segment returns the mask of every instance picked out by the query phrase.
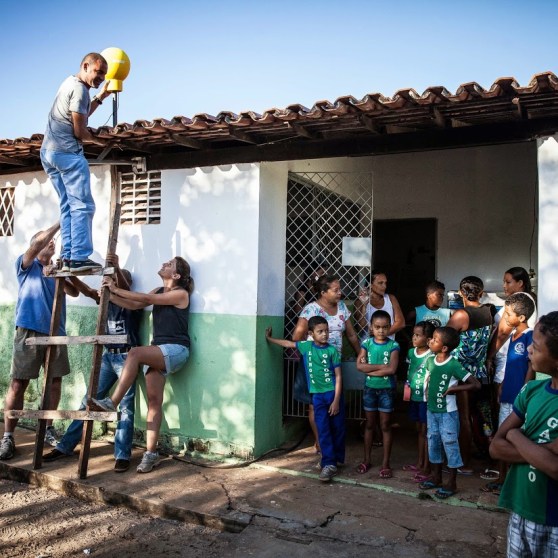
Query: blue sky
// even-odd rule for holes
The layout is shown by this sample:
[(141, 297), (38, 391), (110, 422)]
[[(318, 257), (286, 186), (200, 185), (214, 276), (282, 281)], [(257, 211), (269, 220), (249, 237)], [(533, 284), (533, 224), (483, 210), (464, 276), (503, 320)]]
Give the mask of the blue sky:
[[(94, 1), (83, 4), (64, 0), (0, 0), (0, 58), (3, 71), (0, 110), (0, 138), (28, 137), (33, 133), (42, 133), (56, 90), (64, 78), (77, 72), (83, 54), (113, 46), (125, 49), (131, 60), (131, 70), (120, 99), (119, 122), (205, 113), (257, 111), (299, 103), (309, 107), (316, 101), (350, 94), (358, 98), (375, 91), (391, 97), (398, 89), (411, 87), (421, 93), (430, 85), (444, 85), (453, 93), (462, 82), (475, 81), (487, 89), (498, 77), (513, 76), (524, 86), (536, 72), (557, 71), (558, 51), (555, 29), (558, 18), (558, 0), (470, 0), (466, 3), (431, 0), (369, 1), (261, 0), (142, 0)], [(89, 120), (93, 128), (111, 122), (110, 103), (105, 103)]]

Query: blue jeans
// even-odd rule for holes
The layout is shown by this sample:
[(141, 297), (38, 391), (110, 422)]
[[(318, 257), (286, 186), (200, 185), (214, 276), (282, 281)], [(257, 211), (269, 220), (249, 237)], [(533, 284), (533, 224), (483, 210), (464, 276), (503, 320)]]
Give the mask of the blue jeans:
[(456, 469), (463, 466), (463, 462), (461, 457), (458, 440), (459, 432), (459, 416), (458, 411), (435, 413), (427, 410), (427, 435), (429, 459), (431, 463), (436, 464), (443, 463), (443, 451), (446, 454), (448, 467)]
[(345, 416), (344, 399), (342, 395), (339, 402), (339, 413), (331, 417), (328, 412), (330, 406), (334, 400), (335, 392), (331, 391), (324, 393), (316, 393), (312, 394), (312, 401), (314, 408), (316, 427), (317, 425), (319, 443), (322, 456), (321, 461), (321, 467), (328, 465), (336, 465), (345, 461)]
[(95, 204), (91, 193), (90, 180), (90, 169), (82, 151), (78, 153), (70, 153), (41, 150), (40, 154), (43, 167), (50, 179), (59, 197), (60, 205), (61, 245), (62, 243), (61, 258), (71, 260), (86, 260), (93, 253), (92, 232), (92, 222), (95, 211)]
[[(127, 391), (119, 406), (121, 417), (117, 424), (115, 439), (114, 453), (115, 459), (130, 460), (134, 429), (135, 394), (136, 384), (134, 383)], [(106, 397), (112, 387), (120, 377), (127, 354), (113, 354), (105, 351), (102, 356), (102, 360), (96, 399), (101, 399)], [(73, 420), (69, 427), (55, 448), (67, 455), (71, 455), (78, 444), (81, 440), (83, 428), (83, 421)], [(86, 397), (81, 403), (80, 410), (85, 409)]]

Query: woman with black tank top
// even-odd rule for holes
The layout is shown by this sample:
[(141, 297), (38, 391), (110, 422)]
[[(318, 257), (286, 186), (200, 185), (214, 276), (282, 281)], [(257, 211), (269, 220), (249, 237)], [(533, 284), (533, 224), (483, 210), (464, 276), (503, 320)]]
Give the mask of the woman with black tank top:
[(141, 309), (153, 304), (153, 338), (151, 346), (133, 347), (128, 353), (121, 376), (112, 396), (102, 400), (91, 399), (89, 408), (97, 408), (107, 411), (115, 410), (126, 392), (136, 379), (140, 366), (144, 367), (148, 402), (146, 451), (136, 471), (140, 473), (147, 473), (160, 463), (157, 445), (162, 416), (162, 405), (166, 377), (180, 369), (186, 362), (189, 356), (190, 340), (188, 329), (189, 306), (193, 283), (188, 262), (180, 257), (176, 257), (163, 265), (158, 273), (163, 282), (163, 287), (158, 287), (147, 293), (128, 291), (118, 288), (111, 277), (103, 278), (103, 285), (110, 289), (112, 302), (129, 309)]
[(473, 438), (481, 451), (487, 451), (489, 442), (494, 434), (491, 415), (489, 383), (486, 363), (488, 347), (490, 340), (496, 309), (492, 304), (484, 305), (479, 302), (485, 288), (482, 280), (474, 276), (468, 276), (461, 280), (459, 290), (465, 307), (454, 312), (447, 324), (460, 332), (460, 343), (453, 355), (467, 371), (476, 377), (482, 384), (481, 391), (472, 394), (464, 391), (458, 392), (457, 397), (460, 425), (460, 448), (464, 466), (458, 471), (462, 474), (473, 474), (470, 468), (471, 448)]

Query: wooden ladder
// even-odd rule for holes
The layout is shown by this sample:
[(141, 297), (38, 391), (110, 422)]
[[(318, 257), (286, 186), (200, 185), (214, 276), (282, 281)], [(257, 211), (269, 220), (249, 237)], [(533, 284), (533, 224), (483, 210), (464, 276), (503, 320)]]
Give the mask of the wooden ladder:
[[(44, 380), (39, 410), (18, 410), (4, 411), (8, 418), (38, 418), (33, 461), (33, 469), (39, 469), (42, 465), (46, 427), (46, 421), (50, 419), (75, 419), (84, 421), (78, 467), (79, 478), (83, 479), (87, 477), (87, 472), (93, 428), (93, 421), (112, 422), (119, 419), (119, 412), (98, 412), (89, 410), (89, 400), (97, 395), (98, 384), (102, 358), (103, 345), (107, 343), (114, 344), (125, 344), (129, 342), (127, 335), (106, 335), (106, 325), (110, 292), (107, 287), (102, 288), (99, 305), (95, 336), (56, 336), (59, 328), (64, 299), (64, 282), (71, 273), (54, 272), (53, 276), (56, 282), (49, 337), (33, 337), (26, 341), (26, 345), (47, 345), (44, 367)], [(72, 411), (51, 409), (50, 396), (52, 382), (51, 361), (54, 345), (93, 344), (92, 364), (87, 395), (86, 410)], [(119, 189), (118, 176), (115, 167), (111, 167), (111, 218), (107, 251), (107, 256), (116, 253), (120, 216)], [(114, 268), (106, 268), (102, 270), (86, 272), (79, 275), (114, 275)]]

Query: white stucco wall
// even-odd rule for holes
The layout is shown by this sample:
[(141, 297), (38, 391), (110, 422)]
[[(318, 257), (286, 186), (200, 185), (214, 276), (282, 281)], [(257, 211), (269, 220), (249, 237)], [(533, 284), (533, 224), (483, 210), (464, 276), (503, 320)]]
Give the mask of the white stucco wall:
[[(40, 172), (0, 176), (0, 187), (15, 187), (14, 228), (14, 236), (0, 237), (0, 250), (3, 256), (0, 265), (0, 304), (7, 304), (15, 302), (18, 288), (14, 265), (16, 258), (27, 249), (31, 237), (38, 231), (49, 227), (59, 219), (59, 204), (57, 195), (44, 172)], [(97, 209), (93, 224), (93, 243), (96, 250), (91, 257), (96, 261), (102, 261), (106, 252), (109, 228), (108, 209), (110, 198), (110, 168), (106, 166), (94, 166), (91, 175), (91, 186)], [(68, 304), (94, 305), (93, 301), (81, 296), (77, 299), (68, 297)], [(89, 278), (88, 283), (95, 287), (101, 282), (98, 278)], [(57, 254), (61, 250), (59, 237), (57, 243)]]
[(558, 309), (558, 135), (538, 142), (539, 199), (539, 225), (540, 233), (538, 241), (539, 251), (539, 267), (541, 279), (539, 283), (539, 316)]
[[(536, 144), (527, 143), (369, 157), (317, 159), (277, 163), (262, 163), (262, 177), (266, 168), (268, 179), (262, 183), (264, 189), (271, 188), (284, 189), (289, 171), (298, 172), (370, 172), (373, 178), (374, 190), (373, 219), (437, 218), (438, 222), (437, 255), (437, 276), (450, 289), (457, 288), (461, 277), (473, 274), (481, 277), (488, 291), (502, 291), (502, 274), (511, 266), (522, 266), (529, 270), (530, 263), (537, 272), (537, 231), (533, 229), (535, 222), (537, 177)], [(279, 309), (284, 302), (281, 293), (269, 293)], [(284, 247), (276, 248), (273, 257), (284, 260)], [(285, 211), (285, 201), (276, 200), (284, 204), (276, 210)], [(534, 241), (530, 249), (532, 233)]]
[[(259, 182), (259, 166), (255, 164), (242, 164), (217, 167), (163, 171), (161, 225), (121, 226), (117, 251), (121, 265), (133, 273), (135, 290), (148, 291), (160, 285), (157, 274), (161, 264), (178, 254), (189, 260), (196, 285), (191, 311), (201, 313), (255, 315), (257, 307), (258, 265)], [(56, 222), (59, 215), (58, 199), (44, 172), (0, 177), (0, 186), (16, 186), (14, 237), (0, 237), (0, 248), (4, 256), (0, 265), (0, 300), (5, 304), (16, 301), (17, 283), (13, 269), (13, 261), (26, 249), (33, 233)], [(106, 251), (109, 226), (110, 172), (109, 167), (92, 167), (92, 189), (97, 208), (93, 224), (94, 260), (103, 261)], [(81, 296), (79, 299), (68, 299), (69, 304), (94, 304)], [(89, 276), (86, 280), (91, 286), (97, 286), (101, 280)]]
[[(501, 290), (502, 274), (508, 268), (517, 264), (529, 269), (529, 262), (537, 271), (537, 231), (530, 251), (534, 222), (537, 181), (537, 158), (536, 143), (518, 144), (382, 156), (236, 165), (196, 169), (162, 171), (162, 221), (160, 226), (121, 226), (118, 249), (122, 264), (134, 273), (136, 290), (148, 290), (158, 285), (157, 272), (161, 263), (177, 254), (185, 255), (190, 261), (197, 287), (192, 305), (193, 312), (247, 315), (280, 315), (284, 308), (285, 217), (287, 176), (289, 171), (371, 172), (374, 185), (374, 219), (434, 218), (438, 219), (437, 276), (450, 288), (455, 288), (462, 277), (469, 274), (480, 275), (488, 290)], [(14, 301), (17, 289), (11, 261), (26, 247), (32, 233), (57, 219), (58, 201), (44, 173), (28, 173), (0, 178), (0, 185), (16, 185), (15, 236), (0, 238), (5, 259), (0, 268), (0, 296), (4, 303)], [(97, 205), (94, 227), (95, 258), (103, 259), (108, 235), (109, 167), (94, 167), (92, 185)], [(555, 207), (549, 202), (540, 208), (550, 210)], [(546, 227), (557, 219), (545, 218)], [(552, 191), (546, 198), (556, 199)]]

